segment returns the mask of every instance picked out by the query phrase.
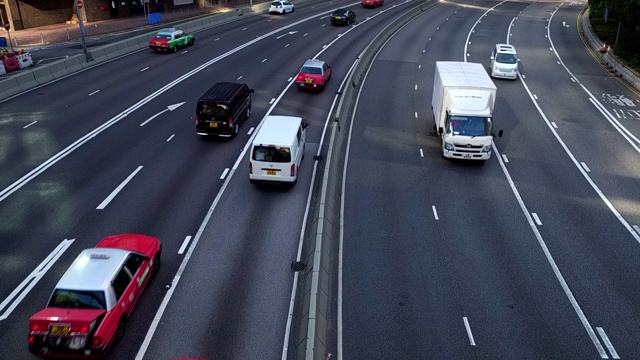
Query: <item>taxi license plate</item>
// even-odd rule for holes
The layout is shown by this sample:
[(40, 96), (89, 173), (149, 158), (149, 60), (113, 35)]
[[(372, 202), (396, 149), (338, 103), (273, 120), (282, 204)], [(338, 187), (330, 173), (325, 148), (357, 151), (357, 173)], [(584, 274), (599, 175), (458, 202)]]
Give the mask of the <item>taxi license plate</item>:
[(312, 83), (312, 79), (305, 79), (305, 83), (310, 84)]
[(49, 335), (52, 336), (57, 337), (61, 337), (68, 336), (70, 331), (70, 325), (51, 325), (49, 329)]
[(156, 46), (161, 46), (162, 44), (162, 42), (156, 42), (156, 44), (155, 42)]
[(267, 169), (267, 175), (276, 175), (276, 170), (271, 169)]
[(212, 122), (210, 124), (209, 122), (209, 127), (215, 128), (218, 127), (218, 123)]

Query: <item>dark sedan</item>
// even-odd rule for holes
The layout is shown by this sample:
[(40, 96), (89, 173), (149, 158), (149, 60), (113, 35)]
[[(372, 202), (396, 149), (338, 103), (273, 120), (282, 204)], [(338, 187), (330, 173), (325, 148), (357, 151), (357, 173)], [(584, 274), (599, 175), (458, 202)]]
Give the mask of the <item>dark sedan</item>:
[(341, 8), (336, 10), (331, 16), (331, 21), (332, 25), (348, 25), (354, 22), (356, 18), (356, 14), (352, 11), (348, 9)]

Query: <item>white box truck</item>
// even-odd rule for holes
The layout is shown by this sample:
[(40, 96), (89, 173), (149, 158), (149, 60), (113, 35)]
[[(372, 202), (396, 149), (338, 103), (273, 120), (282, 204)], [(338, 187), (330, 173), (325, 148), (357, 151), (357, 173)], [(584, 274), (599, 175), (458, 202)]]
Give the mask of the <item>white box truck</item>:
[[(488, 160), (491, 154), (493, 134), (492, 129), (493, 119), (492, 119), (497, 89), (482, 65), (478, 63), (443, 61), (436, 61), (432, 100), (432, 107), (436, 131), (441, 136), (442, 155), (446, 158), (451, 158), (477, 160)], [(502, 137), (502, 129), (497, 136)]]

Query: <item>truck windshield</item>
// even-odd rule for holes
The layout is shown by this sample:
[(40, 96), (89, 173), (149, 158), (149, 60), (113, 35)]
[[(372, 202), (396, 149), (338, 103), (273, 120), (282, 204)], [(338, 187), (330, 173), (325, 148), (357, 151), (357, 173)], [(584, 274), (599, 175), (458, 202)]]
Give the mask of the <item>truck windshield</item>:
[(473, 136), (487, 136), (491, 135), (491, 118), (474, 116), (458, 116), (454, 115), (449, 117), (448, 128), (453, 135)]

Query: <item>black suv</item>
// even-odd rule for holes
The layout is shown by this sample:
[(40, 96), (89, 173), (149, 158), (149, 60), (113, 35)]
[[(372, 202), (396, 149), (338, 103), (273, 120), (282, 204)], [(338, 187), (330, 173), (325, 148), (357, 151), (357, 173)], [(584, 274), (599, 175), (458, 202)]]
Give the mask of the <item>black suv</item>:
[(234, 137), (238, 135), (240, 125), (249, 118), (251, 106), (251, 94), (255, 91), (246, 84), (226, 82), (221, 82), (215, 84), (203, 95), (198, 99), (196, 110), (196, 122), (197, 134), (202, 135), (207, 135), (230, 136)]

